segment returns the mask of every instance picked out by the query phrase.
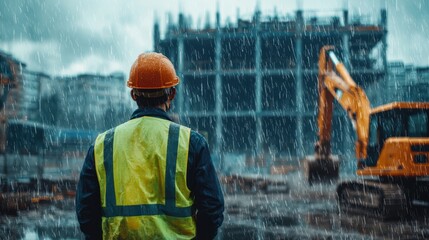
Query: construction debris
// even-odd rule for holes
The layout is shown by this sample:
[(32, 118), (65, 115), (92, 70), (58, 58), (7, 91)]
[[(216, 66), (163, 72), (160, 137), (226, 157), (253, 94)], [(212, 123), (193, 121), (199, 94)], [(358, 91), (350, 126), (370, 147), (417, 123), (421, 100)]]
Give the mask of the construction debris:
[(227, 194), (244, 193), (253, 193), (257, 192), (272, 193), (288, 193), (290, 189), (288, 183), (284, 179), (278, 178), (274, 176), (269, 175), (245, 174), (233, 174), (228, 176), (222, 176), (221, 179), (224, 189)]

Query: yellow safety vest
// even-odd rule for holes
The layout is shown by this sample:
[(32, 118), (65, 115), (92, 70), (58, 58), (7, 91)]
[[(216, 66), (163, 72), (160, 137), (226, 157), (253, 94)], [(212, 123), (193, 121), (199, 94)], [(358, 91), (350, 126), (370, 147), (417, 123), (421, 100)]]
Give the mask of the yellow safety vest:
[(191, 239), (196, 237), (196, 225), (193, 206), (194, 202), (186, 182), (190, 133), (190, 129), (160, 118), (144, 116), (129, 121), (99, 135), (95, 143), (95, 159), (96, 171), (99, 183), (102, 209), (102, 223), (103, 239)]

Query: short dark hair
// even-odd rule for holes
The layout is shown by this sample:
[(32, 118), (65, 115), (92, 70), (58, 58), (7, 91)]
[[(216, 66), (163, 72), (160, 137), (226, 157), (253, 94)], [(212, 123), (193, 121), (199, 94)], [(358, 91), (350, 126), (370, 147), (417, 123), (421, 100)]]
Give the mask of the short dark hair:
[[(169, 89), (144, 89), (146, 90), (138, 89), (133, 89), (134, 93), (136, 97), (136, 101), (139, 108), (150, 107), (154, 107), (158, 106), (167, 102), (169, 94), (170, 94), (171, 90), (171, 88), (167, 88)], [(146, 97), (149, 96), (151, 97)]]

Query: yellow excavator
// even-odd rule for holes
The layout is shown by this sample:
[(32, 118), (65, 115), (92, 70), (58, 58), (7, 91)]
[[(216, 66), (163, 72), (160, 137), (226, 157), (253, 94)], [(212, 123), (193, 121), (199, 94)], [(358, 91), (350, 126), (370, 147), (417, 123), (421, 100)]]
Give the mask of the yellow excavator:
[(318, 88), (319, 93), (318, 108), (318, 140), (315, 147), (315, 155), (306, 157), (304, 161), (305, 176), (309, 184), (328, 181), (336, 181), (339, 176), (339, 161), (337, 156), (331, 154), (331, 135), (334, 98), (346, 112), (351, 121), (357, 137), (355, 148), (357, 163), (357, 180), (351, 180), (338, 183), (337, 190), (339, 209), (343, 212), (356, 212), (383, 218), (395, 218), (400, 217), (409, 210), (417, 205), (429, 206), (429, 102), (396, 102), (377, 107), (372, 109), (365, 93), (353, 80), (345, 67), (335, 55), (333, 46), (325, 46), (320, 50), (319, 61)]

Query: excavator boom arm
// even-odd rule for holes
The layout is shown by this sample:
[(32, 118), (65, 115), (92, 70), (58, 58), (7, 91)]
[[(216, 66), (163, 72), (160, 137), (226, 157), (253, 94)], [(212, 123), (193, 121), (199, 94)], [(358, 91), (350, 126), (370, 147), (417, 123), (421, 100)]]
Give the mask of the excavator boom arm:
[(334, 99), (336, 99), (348, 115), (351, 120), (357, 135), (356, 148), (356, 155), (358, 159), (366, 158), (367, 153), (366, 148), (368, 140), (369, 119), (371, 110), (369, 101), (365, 93), (353, 80), (345, 67), (336, 57), (331, 46), (326, 46), (321, 49), (319, 59), (319, 73), (318, 77), (319, 99), (318, 125), (319, 129), (318, 135), (319, 139), (316, 145), (316, 155), (330, 156), (330, 147), (332, 126), (333, 106)]

